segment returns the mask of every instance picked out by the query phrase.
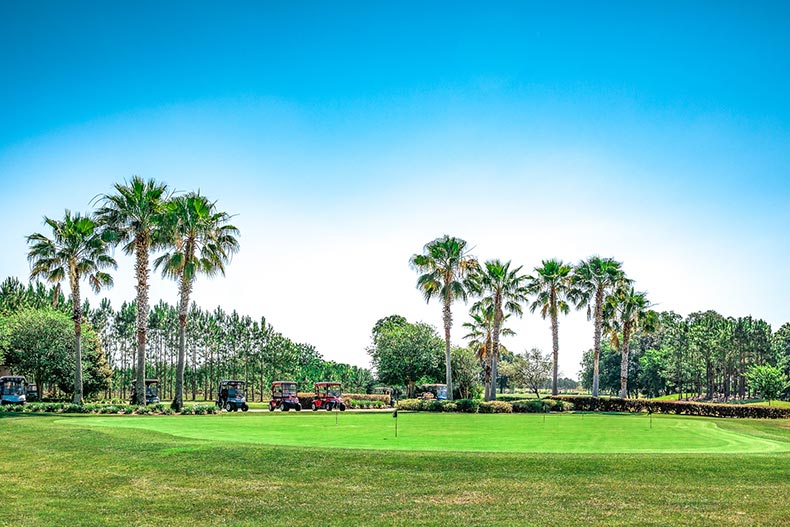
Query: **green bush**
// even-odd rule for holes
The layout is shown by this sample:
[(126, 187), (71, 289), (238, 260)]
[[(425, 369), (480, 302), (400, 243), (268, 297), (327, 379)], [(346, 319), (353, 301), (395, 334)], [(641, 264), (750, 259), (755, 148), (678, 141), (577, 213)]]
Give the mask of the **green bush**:
[(751, 406), (680, 401), (655, 401), (643, 399), (598, 398), (587, 396), (551, 396), (550, 399), (567, 403), (571, 403), (576, 410), (581, 411), (626, 412), (636, 413), (645, 412), (653, 413), (715, 417), (758, 418), (790, 418), (790, 408)]
[(186, 405), (184, 405), (181, 410), (181, 415), (193, 415), (194, 413), (194, 407), (195, 405), (190, 406)]
[(459, 399), (454, 401), (455, 407), (457, 412), (470, 413), (477, 413), (481, 402), (473, 399)]
[(138, 415), (147, 415), (151, 413), (151, 408), (148, 406), (141, 405), (136, 407), (135, 412)]
[(479, 409), (479, 413), (512, 413), (513, 409), (511, 403), (503, 401), (485, 401), (480, 403)]
[(521, 401), (533, 398), (531, 394), (522, 393), (520, 394), (497, 394), (496, 400), (500, 401), (509, 402)]

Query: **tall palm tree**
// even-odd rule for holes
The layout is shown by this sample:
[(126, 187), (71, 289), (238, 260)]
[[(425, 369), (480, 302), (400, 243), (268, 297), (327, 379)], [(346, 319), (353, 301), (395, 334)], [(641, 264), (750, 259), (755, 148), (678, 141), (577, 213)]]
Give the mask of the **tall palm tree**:
[[(468, 340), (477, 360), (484, 366), (484, 376), (485, 396), (487, 400), (491, 398), (492, 390), (495, 390), (495, 386), (491, 381), (491, 367), (493, 351), (493, 337), (494, 305), (485, 298), (473, 305), (470, 311), (471, 321), (462, 324), (470, 332), (463, 337)], [(500, 329), (500, 336), (514, 336), (516, 332), (503, 326)], [(504, 317), (503, 324), (511, 316), (508, 312)], [(505, 351), (504, 346), (500, 342), (499, 351)]]
[(559, 351), (558, 332), (558, 314), (568, 314), (569, 310), (568, 299), (572, 296), (570, 280), (571, 267), (558, 259), (542, 260), (542, 266), (534, 269), (536, 275), (530, 277), (528, 289), (530, 294), (537, 295), (530, 308), (531, 312), (535, 312), (539, 306), (542, 318), (550, 317), (551, 323), (553, 346), (553, 356), (552, 395), (558, 395), (558, 355)]
[(499, 260), (489, 260), (477, 271), (472, 274), (470, 284), (472, 290), (484, 297), (480, 302), (483, 305), (490, 305), (493, 309), (493, 317), (491, 329), (490, 379), (491, 389), (487, 396), (489, 400), (496, 399), (496, 390), (498, 361), (503, 324), (507, 316), (506, 313), (519, 316), (523, 314), (522, 303), (527, 304), (527, 291), (525, 284), (528, 277), (520, 274), (521, 266), (514, 269), (510, 269), (511, 261), (504, 263)]
[(452, 324), (452, 317), (451, 306), (454, 301), (459, 299), (466, 302), (468, 295), (467, 277), (471, 271), (477, 268), (477, 260), (468, 254), (467, 241), (446, 235), (426, 244), (422, 254), (416, 254), (411, 257), (410, 264), (417, 272), (422, 273), (418, 278), (417, 286), (422, 292), (427, 303), (435, 296), (441, 298), (443, 305), (443, 321), (445, 337), (446, 367), (446, 379), (448, 399), (452, 400), (453, 389), (452, 384), (451, 350), (450, 335)]
[(603, 326), (604, 304), (608, 295), (614, 292), (616, 288), (630, 282), (626, 277), (621, 263), (611, 258), (605, 258), (595, 255), (579, 262), (574, 269), (571, 277), (572, 289), (572, 295), (577, 304), (577, 308), (587, 307), (587, 317), (589, 321), (592, 317), (594, 324), (594, 342), (592, 395), (596, 398), (599, 394), (599, 364)]
[(75, 369), (73, 403), (83, 404), (81, 339), (82, 307), (80, 289), (80, 281), (85, 278), (96, 293), (103, 287), (111, 287), (113, 283), (112, 277), (102, 270), (109, 268), (116, 268), (116, 261), (107, 254), (108, 247), (98, 230), (96, 221), (89, 215), (73, 214), (66, 209), (64, 219), (60, 221), (45, 217), (44, 221), (52, 230), (52, 239), (41, 233), (35, 233), (27, 237), (30, 248), (28, 259), (31, 265), (31, 279), (41, 278), (56, 285), (68, 277), (72, 299), (72, 317), (75, 333)]
[(137, 404), (145, 405), (145, 361), (149, 304), (149, 278), (150, 272), (149, 255), (150, 251), (161, 246), (164, 240), (163, 220), (167, 198), (167, 186), (152, 179), (145, 180), (135, 175), (131, 180), (122, 184), (114, 184), (115, 194), (99, 196), (100, 206), (96, 214), (106, 228), (106, 239), (116, 244), (123, 244), (123, 251), (127, 254), (135, 256), (135, 269), (137, 284), (136, 305), (137, 309), (136, 326), (136, 334), (137, 340), (135, 398)]
[(174, 198), (167, 205), (167, 220), (170, 246), (169, 251), (157, 258), (154, 265), (156, 269), (161, 269), (163, 276), (175, 279), (179, 282), (180, 301), (178, 310), (179, 328), (179, 352), (177, 362), (175, 394), (172, 405), (179, 412), (183, 405), (183, 393), (186, 350), (186, 330), (190, 296), (197, 274), (203, 274), (209, 277), (225, 273), (225, 266), (229, 261), (231, 256), (238, 251), (239, 245), (236, 238), (239, 234), (238, 229), (229, 223), (231, 217), (227, 213), (217, 210), (216, 204), (198, 193), (193, 193)]
[(604, 310), (605, 330), (611, 339), (612, 345), (621, 352), (621, 387), (620, 398), (628, 398), (628, 374), (629, 348), (631, 338), (636, 331), (640, 329), (651, 331), (656, 324), (657, 316), (655, 312), (649, 309), (650, 305), (645, 292), (637, 292), (632, 285), (625, 285), (607, 298)]

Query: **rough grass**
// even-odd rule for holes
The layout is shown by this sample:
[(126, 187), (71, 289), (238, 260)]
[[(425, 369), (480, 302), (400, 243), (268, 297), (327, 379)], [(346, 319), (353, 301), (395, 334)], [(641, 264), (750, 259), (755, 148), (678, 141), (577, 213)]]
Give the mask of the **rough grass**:
[[(151, 526), (403, 526), (415, 527), (443, 525), (494, 526), (566, 525), (647, 526), (682, 525), (782, 526), (790, 516), (790, 454), (589, 454), (441, 452), (279, 447), (226, 440), (192, 439), (135, 427), (87, 425), (98, 418), (26, 415), (0, 418), (0, 479), (0, 525)], [(779, 443), (790, 441), (787, 421), (719, 420), (724, 431)], [(292, 415), (268, 414), (264, 416), (146, 417), (117, 417), (118, 422), (189, 421), (196, 428), (218, 421), (231, 428), (243, 422), (265, 427)], [(445, 441), (453, 443), (455, 430), (444, 430)], [(483, 429), (477, 434), (484, 443), (490, 431)], [(484, 419), (524, 417), (487, 415)], [(448, 426), (448, 421), (437, 420), (437, 426)], [(621, 416), (635, 422), (641, 416)], [(406, 427), (411, 414), (400, 422)], [(424, 415), (428, 419), (448, 416)]]

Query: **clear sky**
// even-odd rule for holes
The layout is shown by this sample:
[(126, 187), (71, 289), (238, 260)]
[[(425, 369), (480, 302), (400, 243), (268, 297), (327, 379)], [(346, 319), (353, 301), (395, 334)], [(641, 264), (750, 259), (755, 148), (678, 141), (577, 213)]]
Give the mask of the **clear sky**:
[[(42, 215), (61, 216), (64, 209), (89, 210), (91, 198), (132, 175), (157, 178), (181, 190), (200, 189), (236, 217), (243, 246), (224, 278), (197, 283), (194, 299), (206, 308), (218, 305), (268, 320), (292, 339), (312, 343), (329, 359), (366, 365), (370, 330), (377, 318), (396, 313), (440, 326), (440, 306), (423, 302), (407, 259), (426, 242), (445, 233), (468, 239), (477, 257), (509, 259), (529, 270), (551, 256), (574, 261), (594, 253), (617, 257), (658, 308), (686, 313), (711, 308), (732, 316), (753, 314), (777, 326), (790, 320), (790, 99), (790, 5), (786, 2), (602, 2), (554, 3), (370, 2), (52, 2), (7, 0), (0, 4), (0, 275), (28, 276), (24, 236), (42, 229)], [(581, 312), (560, 320), (560, 367), (566, 375), (576, 375), (582, 350), (591, 347), (592, 329)], [(534, 345), (550, 351), (550, 327), (535, 314), (513, 323), (518, 335), (506, 342), (515, 352)], [(116, 305), (134, 296), (132, 263), (122, 257), (115, 288), (107, 293)], [(176, 303), (176, 285), (156, 278), (151, 297)], [(454, 341), (460, 345), (466, 306), (457, 305)]]

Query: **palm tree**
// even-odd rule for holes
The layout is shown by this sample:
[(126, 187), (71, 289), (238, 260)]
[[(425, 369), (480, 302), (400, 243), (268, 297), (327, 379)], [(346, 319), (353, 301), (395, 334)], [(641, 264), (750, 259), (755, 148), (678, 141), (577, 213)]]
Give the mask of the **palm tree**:
[(31, 280), (40, 277), (53, 284), (58, 284), (68, 277), (72, 299), (72, 317), (75, 333), (75, 369), (73, 403), (82, 405), (82, 368), (81, 339), (82, 307), (80, 292), (80, 283), (82, 279), (87, 279), (90, 286), (96, 293), (103, 287), (111, 287), (114, 279), (102, 269), (117, 268), (115, 260), (107, 254), (108, 248), (97, 228), (97, 224), (90, 215), (71, 214), (67, 209), (63, 221), (55, 220), (45, 217), (44, 221), (52, 230), (52, 239), (41, 233), (34, 233), (26, 238), (31, 247), (28, 256), (31, 267)]
[(603, 326), (603, 314), (606, 297), (618, 287), (626, 283), (630, 283), (622, 269), (620, 263), (611, 258), (602, 258), (596, 255), (580, 262), (575, 268), (571, 277), (572, 289), (572, 295), (576, 302), (578, 308), (587, 307), (587, 320), (594, 319), (594, 342), (592, 395), (596, 398), (599, 394), (599, 364)]
[(526, 303), (527, 290), (524, 284), (528, 277), (520, 274), (521, 266), (510, 270), (511, 261), (504, 263), (499, 260), (488, 260), (484, 266), (472, 275), (470, 282), (471, 289), (484, 297), (479, 303), (484, 306), (489, 305), (493, 308), (493, 317), (491, 329), (490, 379), (491, 389), (487, 396), (488, 400), (496, 399), (497, 368), (503, 324), (507, 317), (506, 313), (519, 316), (523, 314), (522, 303)]
[[(462, 324), (470, 332), (463, 337), (469, 340), (469, 344), (475, 354), (476, 359), (484, 365), (484, 374), (485, 396), (489, 400), (495, 387), (491, 382), (491, 367), (493, 351), (493, 334), (494, 306), (485, 299), (481, 300), (473, 305), (470, 311), (471, 321)], [(513, 336), (517, 333), (503, 326), (500, 330), (500, 336)], [(509, 313), (504, 316), (503, 324), (510, 317)], [(500, 342), (499, 351), (506, 350)]]
[(225, 265), (240, 247), (236, 238), (239, 234), (238, 229), (229, 223), (231, 217), (225, 212), (217, 211), (216, 204), (198, 193), (192, 193), (174, 198), (168, 204), (167, 222), (169, 230), (170, 250), (155, 260), (155, 269), (161, 269), (163, 276), (178, 280), (180, 296), (178, 313), (179, 325), (179, 351), (177, 363), (175, 393), (172, 404), (173, 408), (180, 412), (183, 403), (184, 374), (186, 351), (186, 330), (190, 296), (194, 282), (198, 274), (213, 276), (225, 273)]
[(452, 317), (451, 306), (454, 301), (460, 299), (466, 302), (468, 295), (467, 277), (471, 271), (477, 268), (477, 260), (468, 254), (467, 241), (446, 235), (426, 244), (422, 254), (416, 254), (411, 257), (410, 264), (418, 272), (423, 273), (418, 277), (417, 286), (422, 292), (427, 303), (436, 295), (443, 301), (443, 320), (445, 339), (446, 380), (448, 399), (453, 400), (450, 333), (452, 325)]
[(657, 314), (649, 309), (650, 305), (645, 292), (636, 292), (633, 286), (625, 285), (608, 297), (604, 310), (605, 330), (610, 337), (613, 346), (621, 352), (621, 387), (620, 398), (627, 398), (629, 347), (631, 338), (636, 331), (640, 329), (651, 331), (656, 322)]
[(135, 176), (124, 184), (115, 184), (115, 194), (100, 196), (101, 205), (96, 214), (106, 228), (106, 239), (116, 244), (123, 244), (123, 251), (128, 255), (134, 254), (137, 285), (136, 305), (137, 309), (136, 324), (137, 349), (136, 360), (136, 386), (135, 401), (141, 405), (145, 405), (145, 360), (149, 303), (149, 277), (150, 273), (149, 252), (163, 244), (163, 219), (167, 197), (167, 186), (152, 179), (147, 180)]
[(558, 259), (542, 260), (542, 267), (535, 267), (536, 276), (529, 277), (529, 293), (537, 296), (530, 308), (531, 312), (535, 312), (539, 306), (542, 318), (550, 317), (553, 343), (553, 356), (552, 395), (558, 395), (558, 354), (559, 350), (558, 333), (558, 313), (568, 314), (569, 310), (568, 299), (572, 296), (571, 292), (570, 281), (571, 266)]

